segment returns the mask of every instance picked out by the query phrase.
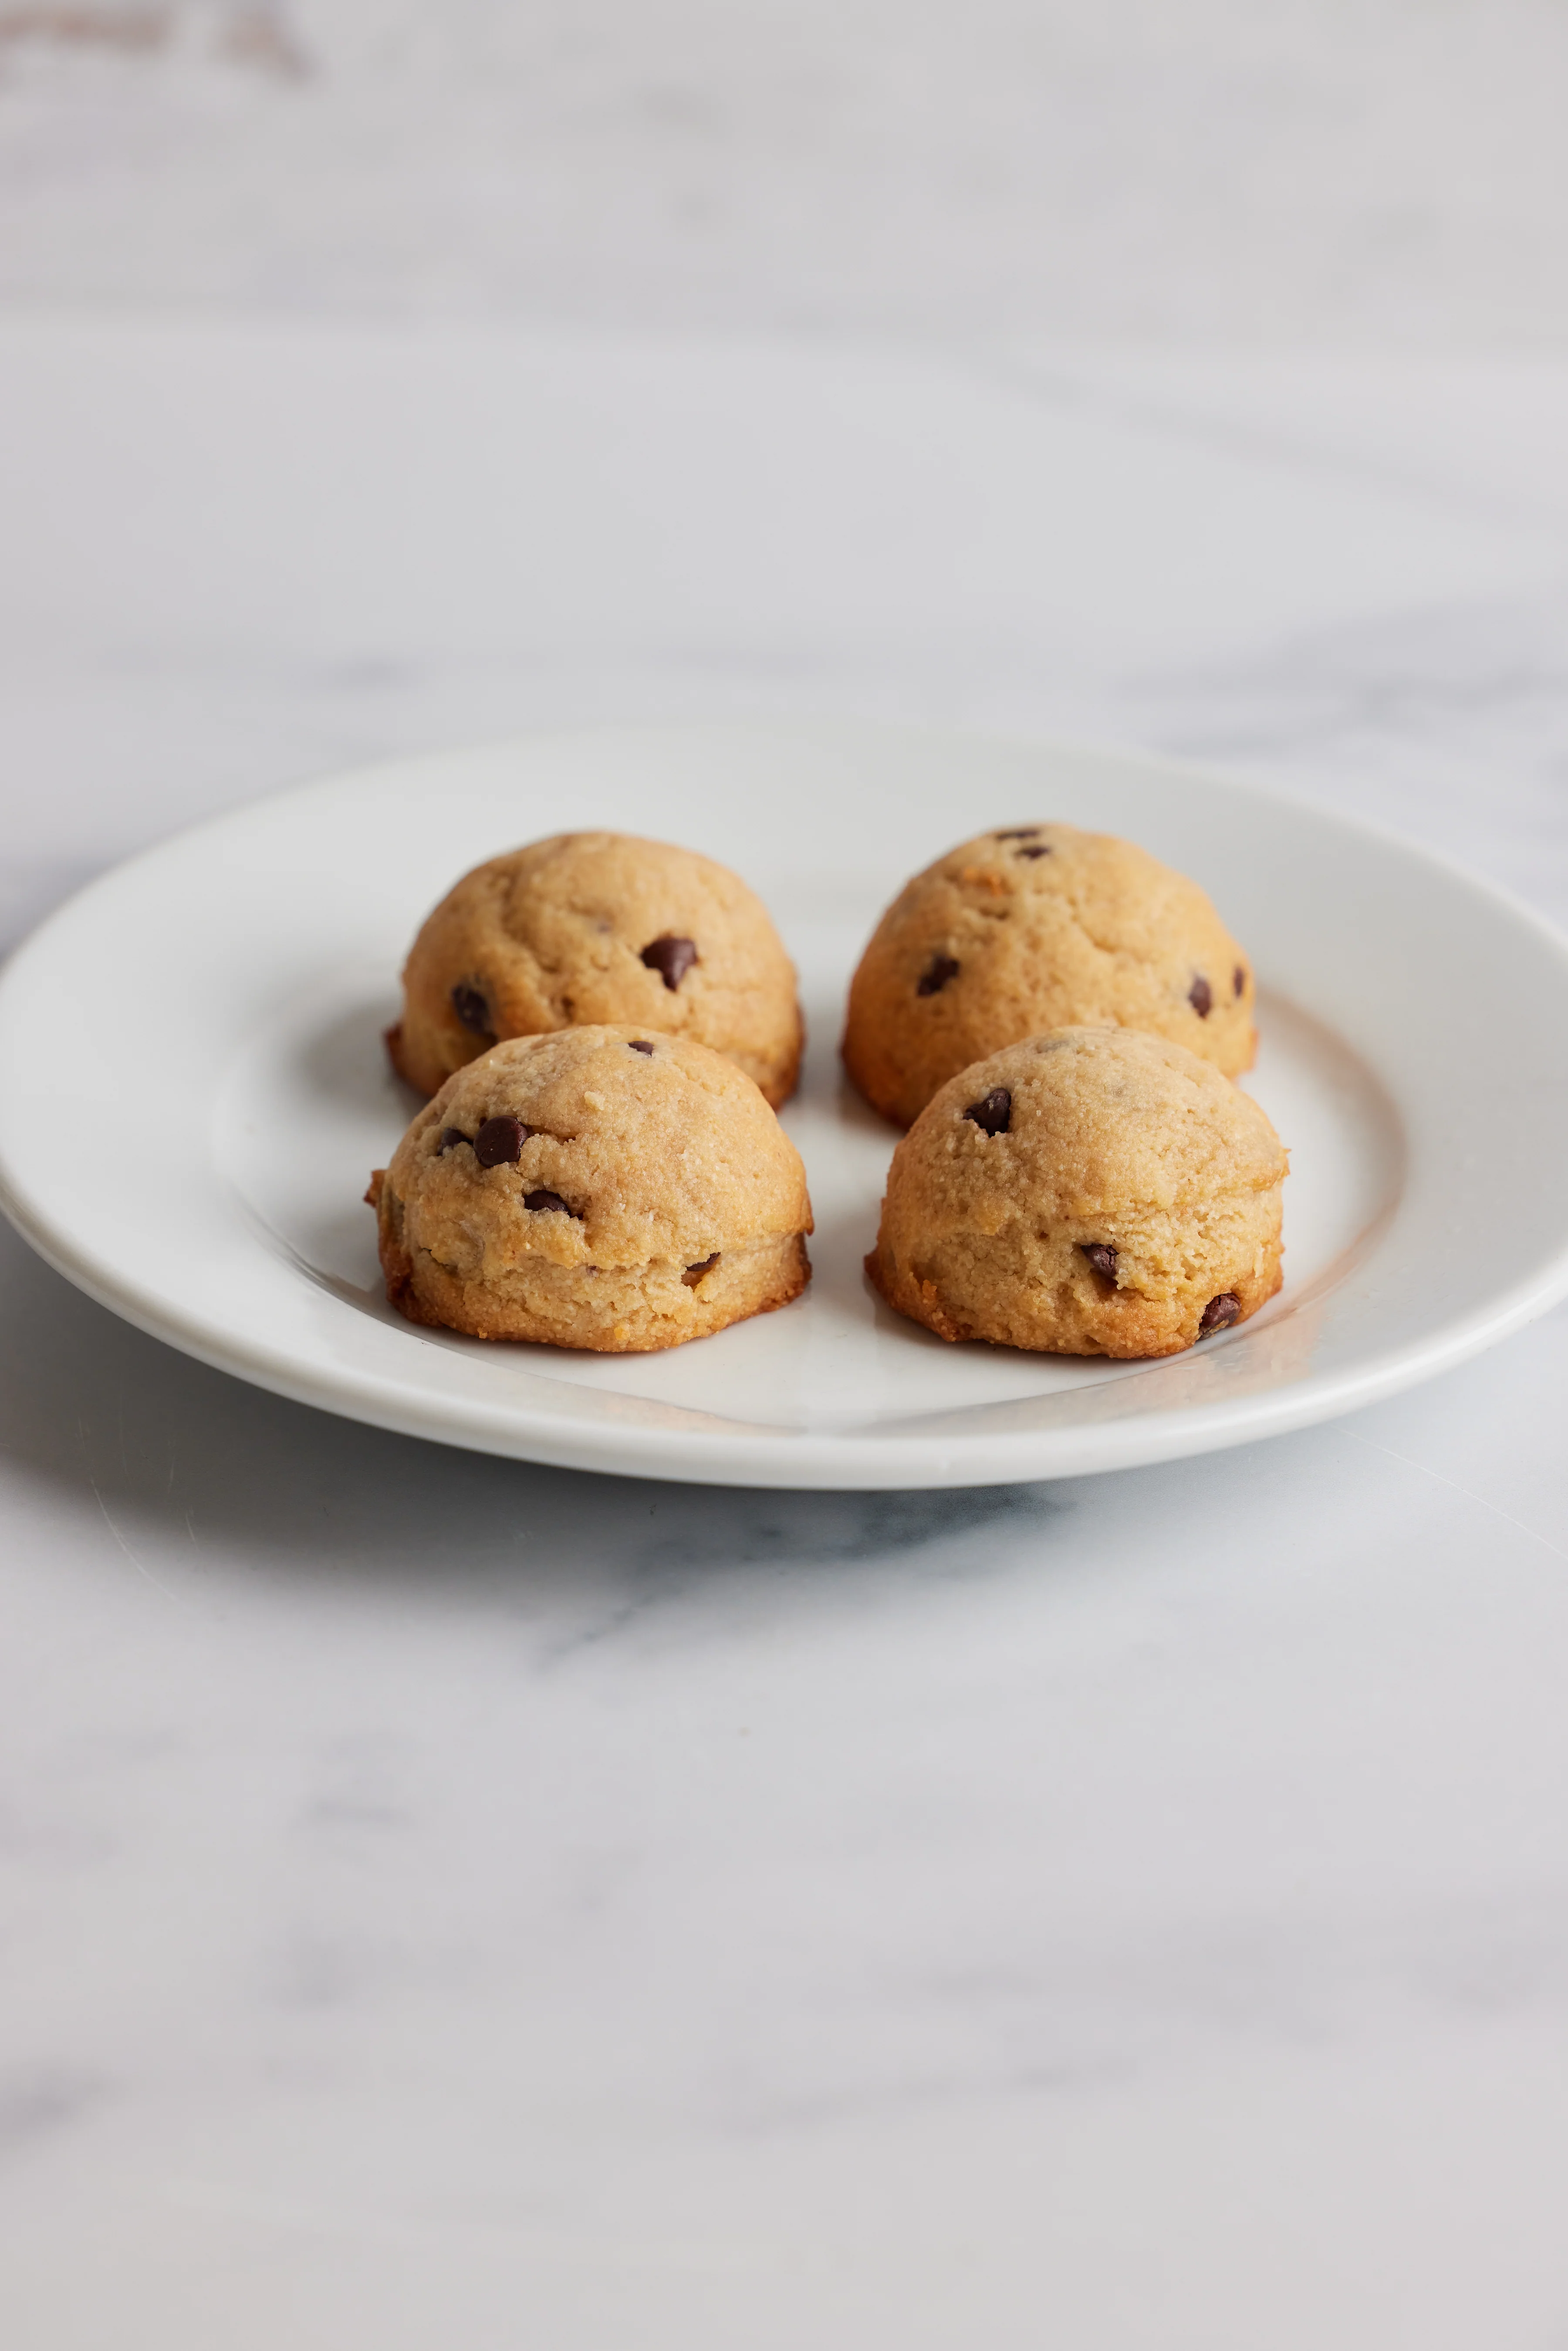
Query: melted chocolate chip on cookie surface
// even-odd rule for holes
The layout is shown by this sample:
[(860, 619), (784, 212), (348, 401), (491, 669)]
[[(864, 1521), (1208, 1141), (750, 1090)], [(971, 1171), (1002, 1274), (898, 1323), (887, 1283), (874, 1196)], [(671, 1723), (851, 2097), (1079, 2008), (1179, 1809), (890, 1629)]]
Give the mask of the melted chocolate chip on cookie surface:
[(933, 958), (917, 982), (916, 995), (923, 998), (938, 993), (959, 973), (960, 966), (956, 959), (946, 954), (936, 954)]
[(497, 1114), (486, 1119), (479, 1127), (474, 1140), (475, 1154), (481, 1165), (487, 1168), (517, 1163), (531, 1131), (523, 1122), (512, 1115)]
[(644, 966), (660, 973), (665, 988), (673, 992), (677, 990), (685, 974), (698, 960), (696, 946), (689, 937), (665, 935), (653, 941), (642, 950), (640, 958)]
[(967, 1107), (963, 1115), (988, 1135), (994, 1136), (1006, 1134), (1009, 1129), (1012, 1102), (1010, 1090), (999, 1087), (992, 1090), (982, 1099)]

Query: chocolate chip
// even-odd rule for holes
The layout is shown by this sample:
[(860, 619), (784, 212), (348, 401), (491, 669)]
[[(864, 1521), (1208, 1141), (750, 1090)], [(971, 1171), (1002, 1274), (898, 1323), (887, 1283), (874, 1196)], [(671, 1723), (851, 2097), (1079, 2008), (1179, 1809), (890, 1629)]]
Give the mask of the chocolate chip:
[(1247, 977), (1245, 967), (1239, 965), (1235, 967), (1233, 977), (1233, 991), (1236, 998), (1240, 998), (1244, 993)]
[(1019, 840), (1027, 840), (1037, 836), (1041, 830), (1039, 825), (998, 831), (992, 837), (999, 841)]
[(1050, 844), (1040, 844), (1021, 848), (1014, 852), (1016, 858), (1027, 860), (1036, 860), (1052, 852)]
[(559, 1195), (548, 1189), (536, 1189), (526, 1195), (523, 1205), (527, 1209), (536, 1211), (557, 1211), (571, 1216), (576, 1214)]
[(497, 1114), (486, 1119), (479, 1127), (474, 1141), (475, 1155), (481, 1165), (486, 1168), (517, 1162), (530, 1131), (523, 1122), (512, 1115)]
[(711, 1271), (720, 1261), (720, 1252), (716, 1251), (706, 1259), (686, 1269), (680, 1277), (685, 1286), (695, 1288), (707, 1273)]
[(1239, 1318), (1242, 1311), (1240, 1300), (1235, 1292), (1219, 1293), (1208, 1301), (1200, 1319), (1199, 1336), (1226, 1328)]
[(1212, 991), (1207, 979), (1199, 974), (1194, 979), (1188, 992), (1188, 1000), (1200, 1018), (1207, 1019), (1212, 1008)]
[(981, 1100), (968, 1106), (964, 1115), (988, 1134), (996, 1135), (1008, 1133), (1010, 1121), (1011, 1093), (1007, 1088), (996, 1088)]
[(633, 1040), (629, 1043), (629, 1050), (652, 1058), (654, 1049), (652, 1042), (645, 1040)]
[(1103, 1244), (1082, 1244), (1082, 1252), (1097, 1273), (1113, 1281), (1116, 1280), (1118, 1265), (1118, 1251), (1111, 1246)]
[(652, 941), (642, 952), (641, 959), (644, 966), (660, 973), (665, 987), (673, 992), (677, 989), (685, 973), (698, 959), (695, 944), (690, 938), (666, 935)]
[(945, 954), (936, 954), (917, 983), (916, 994), (924, 998), (939, 992), (959, 973), (960, 966), (956, 959)]
[(444, 1130), (438, 1142), (434, 1156), (439, 1156), (458, 1144), (470, 1143), (471, 1139), (464, 1131), (454, 1126), (449, 1126)]
[(459, 983), (451, 989), (451, 1000), (460, 1020), (465, 1028), (477, 1034), (491, 1035), (494, 1031), (491, 1011), (486, 998), (481, 991), (469, 983)]

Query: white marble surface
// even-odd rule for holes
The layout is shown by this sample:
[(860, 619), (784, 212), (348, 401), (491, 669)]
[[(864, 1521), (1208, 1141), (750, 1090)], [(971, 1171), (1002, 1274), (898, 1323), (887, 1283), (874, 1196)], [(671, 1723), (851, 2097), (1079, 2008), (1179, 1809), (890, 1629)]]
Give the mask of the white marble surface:
[[(807, 1498), (658, 1488), (493, 1464), (314, 1417), (183, 1362), (81, 1301), (6, 1236), (0, 1243), (0, 2252), (6, 2351), (618, 2351), (1072, 2346), (1072, 2351), (1558, 2351), (1568, 2339), (1568, 1315), (1405, 1400), (1315, 1432), (1181, 1467), (984, 1495)], [(0, 651), (6, 809), (0, 872), (12, 935), (87, 872), (209, 809), (350, 758), (580, 716), (851, 708), (1061, 731), (1214, 756), (1380, 815), (1568, 918), (1568, 382), (1563, 369), (1064, 360), (1021, 339), (940, 351), (558, 334), (102, 323), (85, 318), (0, 325)], [(1507, 1169), (1475, 1248), (1509, 1249)]]
[(1568, 348), (1567, 16), (1558, 0), (0, 0), (0, 288), (5, 295), (604, 321), (930, 333), (1041, 329), (1057, 337), (1430, 349)]

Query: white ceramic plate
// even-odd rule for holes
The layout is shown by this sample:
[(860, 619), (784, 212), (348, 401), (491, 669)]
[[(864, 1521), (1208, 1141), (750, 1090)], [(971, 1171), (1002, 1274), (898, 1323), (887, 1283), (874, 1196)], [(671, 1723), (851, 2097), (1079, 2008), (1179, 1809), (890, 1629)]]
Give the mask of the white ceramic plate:
[[(14, 1222), (51, 1262), (96, 1298), (176, 1347), (284, 1395), (392, 1428), (504, 1455), (655, 1477), (775, 1486), (916, 1487), (1050, 1478), (1175, 1457), (1301, 1426), (1388, 1394), (1497, 1341), (1568, 1289), (1568, 946), (1532, 915), (1421, 852), (1336, 818), (1190, 768), (1041, 746), (840, 725), (616, 730), (527, 741), (366, 770), (290, 793), (187, 833), (89, 887), (20, 950), (0, 983), (0, 1195)], [(410, 1327), (385, 1305), (362, 1189), (414, 1109), (380, 1049), (403, 950), (428, 905), (472, 862), (536, 835), (588, 824), (632, 830), (697, 846), (737, 868), (767, 895), (800, 966), (811, 1039), (803, 1092), (784, 1116), (806, 1159), (818, 1220), (811, 1290), (793, 1307), (668, 1353), (622, 1358), (471, 1342)], [(889, 1313), (862, 1280), (893, 1134), (846, 1089), (834, 1052), (846, 980), (871, 923), (904, 875), (971, 831), (1048, 817), (1126, 834), (1201, 879), (1256, 961), (1264, 1044), (1251, 1085), (1291, 1147), (1285, 1290), (1249, 1324), (1160, 1364), (1085, 1363), (944, 1343)]]

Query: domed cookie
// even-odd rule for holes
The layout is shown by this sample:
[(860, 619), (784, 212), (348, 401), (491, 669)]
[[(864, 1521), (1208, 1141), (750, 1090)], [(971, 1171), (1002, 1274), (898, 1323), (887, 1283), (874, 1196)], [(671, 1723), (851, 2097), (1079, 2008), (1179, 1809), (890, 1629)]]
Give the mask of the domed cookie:
[(692, 1039), (734, 1060), (776, 1108), (795, 1090), (803, 1035), (792, 965), (761, 901), (727, 868), (689, 851), (609, 831), (559, 835), (492, 860), (466, 874), (425, 920), (403, 971), (404, 1009), (386, 1042), (398, 1073), (427, 1094), (499, 1040), (605, 1022), (624, 1022)]
[(1127, 1029), (1073, 1027), (1005, 1048), (945, 1084), (894, 1150), (876, 1248), (865, 1267), (889, 1305), (949, 1340), (979, 1339), (1036, 1351), (1121, 1357), (1165, 1356), (1250, 1315), (1280, 1288), (1281, 1187), (1288, 1159), (1265, 1113), (1207, 1062), (1167, 1040)]
[(695, 1041), (599, 1024), (502, 1043), (451, 1078), (410, 1124), (387, 1169), (375, 1172), (367, 1198), (377, 1211), (381, 1258), (390, 1301), (411, 1320), (487, 1338), (524, 1340), (609, 1352), (643, 1352), (675, 1345), (794, 1299), (810, 1278), (804, 1240), (812, 1220), (801, 1159), (753, 1082), (729, 1061)]
[(1003, 828), (964, 843), (912, 880), (881, 918), (852, 982), (842, 1055), (853, 1082), (876, 1110), (907, 1125), (946, 1081), (974, 1061), (1015, 1041), (1067, 1025), (1111, 1023), (1167, 1036), (1234, 1077), (1250, 1066), (1255, 1051), (1251, 966), (1197, 885), (1129, 842), (1059, 823)]

